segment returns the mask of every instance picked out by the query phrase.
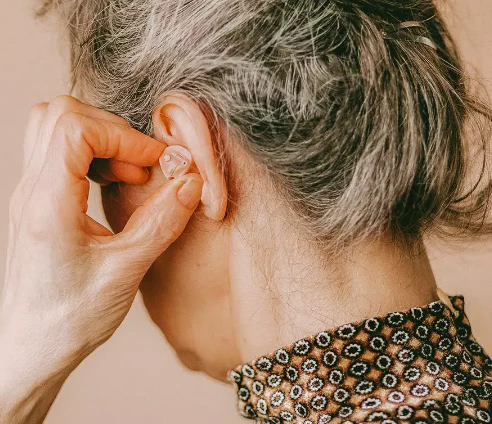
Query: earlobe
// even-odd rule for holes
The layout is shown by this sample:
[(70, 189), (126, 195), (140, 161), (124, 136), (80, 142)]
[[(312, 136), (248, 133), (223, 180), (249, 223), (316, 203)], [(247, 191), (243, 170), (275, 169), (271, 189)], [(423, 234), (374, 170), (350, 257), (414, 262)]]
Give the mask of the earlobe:
[[(205, 207), (204, 212), (207, 217), (218, 222), (224, 218), (227, 204), (227, 190), (224, 177), (215, 156), (215, 152), (207, 120), (203, 112), (195, 101), (182, 93), (174, 93), (165, 97), (161, 103), (153, 112), (154, 137), (170, 146), (181, 146), (190, 152), (194, 163), (184, 172), (188, 172), (195, 167), (204, 182), (201, 199)], [(168, 176), (173, 172), (182, 172), (184, 168), (188, 167), (189, 163), (185, 165), (181, 163), (179, 169), (173, 167), (178, 164), (177, 157), (171, 155), (178, 152), (179, 148), (175, 153), (173, 149), (166, 162), (166, 151), (162, 156), (160, 162)]]

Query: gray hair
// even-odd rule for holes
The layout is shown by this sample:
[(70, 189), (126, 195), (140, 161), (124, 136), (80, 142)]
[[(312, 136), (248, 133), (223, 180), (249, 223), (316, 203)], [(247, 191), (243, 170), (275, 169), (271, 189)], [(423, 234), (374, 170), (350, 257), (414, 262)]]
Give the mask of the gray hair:
[[(485, 157), (486, 136), (484, 130), (492, 114), (484, 104), (472, 97), (465, 85), (464, 73), (454, 43), (431, 0), (105, 0), (50, 0), (43, 6), (41, 14), (53, 7), (68, 30), (71, 45), (73, 82), (86, 101), (122, 116), (140, 131), (151, 133), (151, 112), (168, 91), (181, 91), (207, 106), (214, 117), (213, 127), (220, 121), (233, 131), (253, 158), (263, 165), (318, 240), (332, 246), (338, 246), (388, 231), (411, 240), (419, 238), (427, 230), (445, 230), (460, 234), (491, 230), (484, 224), (491, 188), (483, 165), (479, 183), (470, 188), (466, 178), (468, 147), (464, 135), (468, 123), (477, 124), (472, 142), (479, 146), (480, 154)], [(419, 20), (424, 26), (401, 29), (401, 36), (386, 40), (382, 30), (391, 31), (400, 21)], [(436, 49), (411, 40), (410, 36), (426, 36), (436, 44)]]

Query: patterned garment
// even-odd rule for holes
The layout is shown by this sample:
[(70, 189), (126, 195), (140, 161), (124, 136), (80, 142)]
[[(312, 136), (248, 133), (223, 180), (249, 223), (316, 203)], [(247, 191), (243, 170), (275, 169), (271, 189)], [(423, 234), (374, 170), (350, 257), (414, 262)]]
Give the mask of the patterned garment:
[(228, 378), (236, 385), (240, 414), (259, 423), (278, 424), (282, 423), (313, 424), (340, 423), (347, 424), (379, 422), (383, 424), (406, 423), (456, 423), (467, 424), (492, 423), (492, 361), (472, 336), (470, 325), (464, 311), (464, 297), (452, 296), (450, 302), (436, 301), (425, 306), (349, 324), (297, 341), (289, 346), (232, 370)]

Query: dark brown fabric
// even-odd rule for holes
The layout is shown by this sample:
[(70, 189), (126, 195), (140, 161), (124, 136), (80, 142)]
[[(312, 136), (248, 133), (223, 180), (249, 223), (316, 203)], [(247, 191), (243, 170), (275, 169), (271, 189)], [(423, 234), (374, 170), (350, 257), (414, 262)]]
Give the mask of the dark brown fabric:
[(473, 337), (464, 309), (463, 296), (452, 296), (453, 310), (440, 300), (425, 306), (369, 319), (317, 334), (299, 341), (231, 371), (229, 377), (237, 389), (239, 411), (244, 417), (271, 424), (286, 423), (310, 424), (379, 422), (384, 424), (403, 423), (491, 423), (492, 361)]

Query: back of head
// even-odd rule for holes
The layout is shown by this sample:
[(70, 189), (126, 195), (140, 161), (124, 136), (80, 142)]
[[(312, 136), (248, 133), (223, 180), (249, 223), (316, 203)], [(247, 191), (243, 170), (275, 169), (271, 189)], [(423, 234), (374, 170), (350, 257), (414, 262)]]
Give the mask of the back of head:
[[(217, 123), (221, 122), (264, 167), (313, 235), (327, 246), (337, 246), (387, 231), (409, 239), (418, 238), (427, 230), (456, 229), (462, 232), (488, 229), (482, 225), (489, 196), (489, 182), (466, 193), (466, 149), (464, 136), (466, 125), (477, 114), (490, 118), (488, 109), (468, 94), (461, 64), (454, 45), (436, 8), (430, 0), (329, 0), (325, 1), (233, 0), (120, 0), (51, 0), (44, 8), (55, 7), (68, 24), (72, 51), (73, 81), (87, 101), (125, 117), (138, 129), (151, 133), (151, 112), (168, 91), (182, 91), (208, 107)], [(398, 30), (396, 37), (384, 37), (403, 21), (419, 21), (422, 25)], [(221, 141), (217, 132), (217, 147), (227, 151), (227, 136)], [(419, 36), (432, 40), (436, 48), (415, 40)]]

